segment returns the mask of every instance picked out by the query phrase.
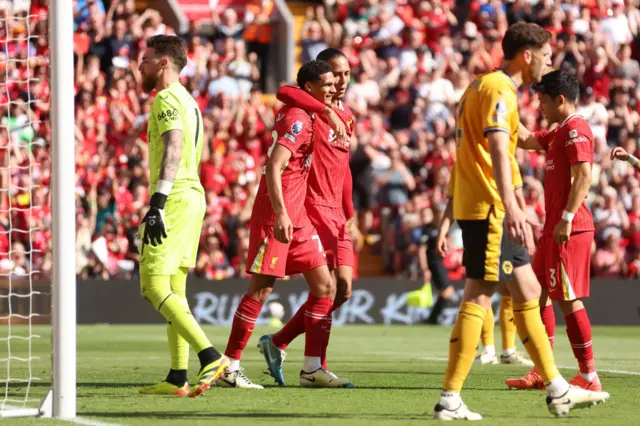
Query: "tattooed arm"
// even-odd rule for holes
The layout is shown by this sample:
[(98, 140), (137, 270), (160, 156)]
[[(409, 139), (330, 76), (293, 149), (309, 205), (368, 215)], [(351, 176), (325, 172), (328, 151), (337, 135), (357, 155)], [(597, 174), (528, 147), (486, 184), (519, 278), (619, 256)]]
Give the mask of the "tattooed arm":
[(162, 159), (159, 178), (159, 185), (161, 180), (173, 184), (173, 183), (178, 171), (182, 154), (182, 130), (169, 130), (162, 135), (162, 139), (164, 146), (164, 153)]

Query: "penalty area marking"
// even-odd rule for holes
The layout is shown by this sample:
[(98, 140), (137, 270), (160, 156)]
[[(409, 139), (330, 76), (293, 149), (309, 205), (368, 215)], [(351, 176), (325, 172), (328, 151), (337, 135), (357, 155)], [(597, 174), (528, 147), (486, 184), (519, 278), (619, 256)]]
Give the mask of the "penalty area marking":
[[(629, 375), (640, 376), (640, 372), (622, 370), (597, 368), (597, 371), (600, 372), (618, 374)], [(440, 361), (447, 362), (449, 358), (439, 357), (420, 357), (419, 359), (427, 361)], [(563, 369), (575, 369), (575, 366), (567, 366), (559, 365), (556, 367)]]

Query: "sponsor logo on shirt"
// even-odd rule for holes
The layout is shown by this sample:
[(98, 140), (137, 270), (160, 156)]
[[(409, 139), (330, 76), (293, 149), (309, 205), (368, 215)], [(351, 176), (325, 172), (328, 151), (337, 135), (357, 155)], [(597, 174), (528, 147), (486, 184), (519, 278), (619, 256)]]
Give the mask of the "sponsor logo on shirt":
[(157, 120), (160, 121), (164, 120), (166, 122), (172, 121), (176, 121), (178, 118), (178, 113), (176, 109), (168, 109), (161, 112), (157, 114)]
[(554, 161), (552, 158), (551, 160), (547, 160), (546, 163), (545, 170), (549, 171), (550, 170), (554, 170), (555, 168)]
[(294, 122), (290, 129), (292, 134), (296, 135), (300, 135), (303, 129), (303, 124), (301, 121), (297, 121), (295, 122)]
[(572, 138), (567, 141), (566, 146), (569, 146), (575, 144), (575, 143), (588, 142), (588, 138), (584, 136), (578, 136)]
[(574, 129), (569, 131), (569, 138), (576, 138), (578, 135), (578, 133), (576, 129)]

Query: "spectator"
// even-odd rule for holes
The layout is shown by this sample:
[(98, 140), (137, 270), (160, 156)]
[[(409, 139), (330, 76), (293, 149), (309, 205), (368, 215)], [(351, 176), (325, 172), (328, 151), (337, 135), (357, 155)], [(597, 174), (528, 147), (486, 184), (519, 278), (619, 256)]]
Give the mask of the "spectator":
[(593, 259), (593, 271), (595, 276), (600, 277), (613, 277), (625, 274), (627, 266), (625, 262), (624, 250), (620, 246), (620, 240), (619, 231), (611, 230), (606, 234), (605, 241), (605, 245), (602, 247), (597, 249)]
[[(304, 59), (311, 59), (326, 46), (342, 48), (352, 65), (353, 81), (344, 101), (355, 113), (351, 163), (358, 230), (353, 234), (360, 248), (379, 239), (409, 250), (389, 257), (388, 271), (415, 264), (415, 223), (422, 223), (417, 211), (437, 211), (445, 200), (449, 171), (455, 159), (455, 112), (461, 95), (474, 77), (501, 64), (500, 42), (508, 23), (524, 20), (538, 23), (554, 34), (554, 67), (575, 71), (583, 83), (579, 112), (590, 122), (595, 139), (594, 183), (587, 200), (595, 216), (597, 258), (606, 257), (613, 245), (610, 235), (618, 235), (623, 262), (613, 274), (637, 276), (640, 223), (639, 177), (628, 164), (608, 160), (609, 147), (621, 145), (635, 153), (640, 132), (639, 12), (634, 1), (596, 2), (516, 0), (512, 2), (432, 0), (377, 1), (328, 1), (309, 9), (301, 34)], [(138, 15), (134, 1), (76, 1), (74, 49), (76, 70), (76, 149), (78, 225), (78, 273), (87, 278), (131, 277), (130, 263), (137, 259), (137, 228), (148, 198), (146, 124), (153, 98), (142, 94), (137, 67), (146, 36), (174, 33), (157, 10), (147, 9)], [(273, 0), (251, 0), (245, 11), (231, 8), (213, 10), (214, 33), (204, 35), (202, 23), (192, 22), (184, 37), (189, 61), (180, 77), (203, 111), (204, 140), (201, 175), (208, 205), (199, 260), (201, 277), (244, 276), (247, 230), (253, 198), (268, 148), (272, 144), (271, 129), (280, 104), (269, 105), (262, 98), (275, 16)], [(48, 206), (51, 158), (49, 111), (47, 0), (33, 0), (29, 12), (16, 10), (0, 29), (0, 85), (0, 185), (9, 191), (0, 192), (0, 223), (15, 230), (32, 228), (33, 241), (24, 238), (25, 233), (0, 231), (0, 258), (6, 271), (15, 268), (8, 252), (22, 253), (33, 274), (50, 270), (50, 210)], [(545, 154), (516, 152), (523, 176), (529, 217), (544, 221), (543, 185)], [(524, 124), (534, 131), (547, 127), (536, 95), (524, 88), (519, 94), (519, 110)], [(444, 260), (451, 279), (462, 278), (460, 235), (452, 229), (450, 252)]]

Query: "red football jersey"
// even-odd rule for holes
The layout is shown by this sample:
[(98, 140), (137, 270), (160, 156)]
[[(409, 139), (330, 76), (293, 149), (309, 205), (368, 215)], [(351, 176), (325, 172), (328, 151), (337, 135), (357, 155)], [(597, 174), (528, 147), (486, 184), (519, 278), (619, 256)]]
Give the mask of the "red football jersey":
[[(543, 131), (536, 134), (538, 140), (546, 152), (546, 159), (544, 183), (546, 218), (543, 234), (553, 234), (553, 228), (560, 221), (567, 204), (572, 184), (572, 174), (571, 169), (573, 165), (579, 162), (586, 162), (593, 163), (594, 145), (591, 129), (585, 119), (581, 116), (574, 114), (566, 119), (563, 123), (551, 132)], [(572, 233), (594, 230), (593, 217), (583, 201), (576, 213), (572, 226)]]
[(326, 122), (319, 118), (315, 120), (314, 125), (313, 143), (314, 147), (314, 163), (309, 176), (309, 186), (307, 196), (307, 203), (337, 208), (343, 208), (343, 188), (346, 175), (349, 170), (350, 152), (350, 140), (354, 127), (353, 114), (341, 101), (339, 107), (333, 109), (345, 124), (347, 137), (343, 140), (338, 140), (334, 132)]
[[(269, 156), (277, 143), (290, 150), (292, 155), (281, 174), (283, 198), (287, 212), (295, 228), (299, 228), (310, 225), (304, 206), (307, 189), (308, 178), (311, 167), (313, 144), (312, 146), (313, 121), (310, 115), (301, 109), (293, 107), (284, 107), (278, 115), (272, 133), (273, 144), (268, 152)], [(263, 171), (252, 213), (252, 220), (257, 220), (265, 224), (273, 224), (275, 217), (269, 197), (267, 188), (265, 171)]]

